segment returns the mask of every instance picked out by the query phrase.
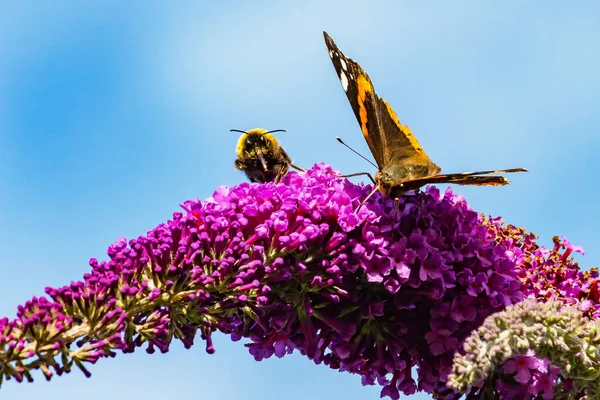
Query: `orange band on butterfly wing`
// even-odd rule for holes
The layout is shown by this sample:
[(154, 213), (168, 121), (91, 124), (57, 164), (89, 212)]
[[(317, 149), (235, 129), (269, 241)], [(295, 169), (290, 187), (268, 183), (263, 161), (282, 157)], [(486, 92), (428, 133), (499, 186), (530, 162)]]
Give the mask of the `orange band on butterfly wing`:
[(365, 106), (365, 102), (367, 97), (367, 93), (373, 94), (373, 87), (367, 78), (363, 75), (359, 75), (356, 80), (358, 96), (359, 114), (360, 123), (362, 132), (366, 140), (370, 143), (369, 133), (367, 126), (368, 120), (367, 111)]

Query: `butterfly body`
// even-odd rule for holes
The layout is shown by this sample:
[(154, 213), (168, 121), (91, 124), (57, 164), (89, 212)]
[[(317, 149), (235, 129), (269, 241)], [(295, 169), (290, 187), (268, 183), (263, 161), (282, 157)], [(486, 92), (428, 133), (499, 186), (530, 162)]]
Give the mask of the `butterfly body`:
[(408, 191), (415, 190), (405, 186), (401, 182), (409, 182), (416, 179), (428, 176), (435, 175), (440, 172), (440, 167), (432, 162), (425, 162), (422, 160), (417, 160), (405, 159), (402, 164), (396, 164), (387, 166), (380, 171), (375, 176), (375, 181), (381, 191), (386, 195), (396, 198)]
[(401, 124), (393, 108), (383, 99), (376, 94), (370, 78), (359, 64), (342, 53), (329, 35), (324, 32), (327, 49), (339, 79), (351, 105), (365, 139), (376, 161), (379, 170), (374, 179), (378, 190), (393, 198), (397, 198), (410, 191), (416, 190), (427, 184), (436, 183), (451, 183), (463, 185), (488, 186), (502, 186), (510, 183), (503, 176), (478, 176), (483, 175), (527, 171), (523, 168), (504, 170), (469, 172), (453, 174), (440, 174), (441, 168), (431, 160), (409, 128)]

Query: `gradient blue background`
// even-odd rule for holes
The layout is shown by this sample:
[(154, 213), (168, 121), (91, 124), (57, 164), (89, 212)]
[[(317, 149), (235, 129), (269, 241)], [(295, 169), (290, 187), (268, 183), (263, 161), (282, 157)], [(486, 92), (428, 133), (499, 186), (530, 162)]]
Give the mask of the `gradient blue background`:
[[(337, 134), (365, 154), (369, 153), (325, 49), (321, 31), (327, 30), (346, 54), (360, 62), (369, 73), (379, 93), (389, 101), (403, 122), (409, 125), (431, 157), (448, 172), (526, 166), (531, 172), (510, 177), (513, 185), (503, 188), (456, 188), (478, 211), (501, 216), (540, 235), (540, 242), (550, 246), (552, 235), (564, 235), (588, 251), (580, 260), (586, 268), (600, 263), (598, 220), (600, 75), (598, 3), (581, 1), (570, 5), (560, 1), (430, 2), (426, 5), (408, 1), (188, 2), (106, 1), (0, 1), (0, 316), (14, 316), (17, 306), (50, 285), (58, 286), (81, 278), (90, 257), (106, 258), (106, 247), (120, 237), (137, 237), (172, 215), (186, 198), (206, 198), (220, 185), (233, 185), (245, 179), (232, 165), (237, 136), (228, 129), (288, 129), (277, 137), (299, 165), (308, 166), (324, 160), (347, 173), (374, 169), (334, 141)], [(314, 365), (297, 354), (256, 364), (241, 344), (216, 336), (217, 354), (207, 356), (201, 343), (187, 352), (176, 342), (168, 355), (138, 353), (101, 361), (91, 368), (92, 380), (77, 371), (47, 383), (38, 374), (35, 384), (5, 383), (0, 398), (162, 399), (167, 398), (270, 399), (378, 399), (380, 387), (362, 387), (359, 378)]]

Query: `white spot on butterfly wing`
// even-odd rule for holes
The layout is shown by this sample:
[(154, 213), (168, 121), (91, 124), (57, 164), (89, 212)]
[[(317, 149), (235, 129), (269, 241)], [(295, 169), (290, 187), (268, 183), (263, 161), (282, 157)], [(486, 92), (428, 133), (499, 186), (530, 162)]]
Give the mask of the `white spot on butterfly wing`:
[(334, 54), (332, 50), (329, 50), (330, 59), (331, 57), (333, 59)]
[(345, 73), (342, 71), (340, 71), (340, 80), (342, 85), (345, 92), (347, 92), (348, 88), (348, 83), (349, 83)]
[(340, 60), (341, 66), (344, 71), (347, 71), (347, 66), (345, 60), (342, 58), (340, 58)]

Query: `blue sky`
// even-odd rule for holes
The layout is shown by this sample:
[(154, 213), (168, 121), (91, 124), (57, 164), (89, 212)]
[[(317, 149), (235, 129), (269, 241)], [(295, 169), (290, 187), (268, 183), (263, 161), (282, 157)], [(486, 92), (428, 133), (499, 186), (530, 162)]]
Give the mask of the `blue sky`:
[[(550, 245), (552, 235), (564, 235), (588, 251), (580, 260), (585, 268), (600, 264), (598, 222), (600, 123), (600, 54), (598, 48), (600, 6), (596, 2), (520, 1), (489, 2), (465, 1), (416, 3), (407, 1), (192, 2), (129, 1), (39, 2), (2, 0), (0, 11), (0, 316), (14, 316), (17, 306), (49, 286), (63, 285), (84, 275), (90, 257), (106, 258), (106, 247), (120, 237), (137, 237), (171, 216), (185, 199), (207, 197), (220, 185), (233, 185), (245, 179), (232, 165), (237, 136), (228, 129), (287, 129), (277, 136), (299, 166), (325, 161), (347, 173), (373, 169), (335, 141), (336, 134), (363, 153), (370, 154), (325, 50), (321, 31), (327, 30), (346, 54), (359, 62), (369, 72), (378, 93), (392, 105), (402, 121), (412, 129), (431, 158), (447, 172), (527, 166), (531, 173), (511, 176), (512, 185), (504, 188), (455, 188), (477, 209), (538, 233), (542, 244)], [(168, 355), (120, 355), (91, 367), (93, 378), (85, 379), (78, 371), (46, 383), (40, 376), (33, 384), (4, 383), (1, 398), (62, 398), (67, 391), (77, 391), (89, 400), (138, 396), (150, 400), (166, 398), (279, 399), (379, 398), (379, 387), (362, 387), (359, 378), (317, 366), (297, 354), (256, 364), (242, 345), (217, 336), (217, 353), (208, 357), (200, 344), (187, 352), (177, 343)]]

